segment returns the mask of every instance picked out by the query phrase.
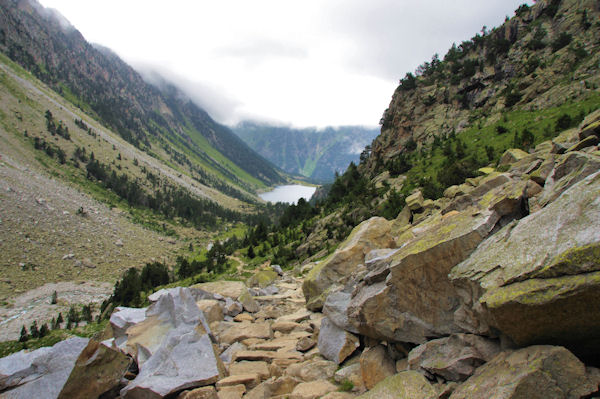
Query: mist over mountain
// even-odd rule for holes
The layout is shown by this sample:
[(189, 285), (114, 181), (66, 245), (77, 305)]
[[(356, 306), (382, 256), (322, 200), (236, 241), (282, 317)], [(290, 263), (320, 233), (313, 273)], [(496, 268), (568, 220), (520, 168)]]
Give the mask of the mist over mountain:
[(253, 149), (278, 167), (289, 173), (302, 176), (318, 182), (332, 182), (336, 173), (343, 173), (351, 162), (358, 163), (365, 148), (379, 133), (379, 128), (372, 128), (357, 126), (326, 127), (322, 129), (312, 128), (296, 128), (285, 126), (278, 126), (259, 122), (245, 121), (233, 127), (233, 131)]
[(265, 185), (283, 181), (281, 176), (269, 163), (255, 153), (228, 128), (215, 122), (209, 115), (180, 90), (165, 82), (158, 87), (146, 82), (139, 73), (123, 61), (111, 50), (88, 43), (80, 33), (55, 11), (47, 10), (32, 0), (9, 0), (1, 2), (0, 25), (2, 29), (0, 36), (0, 50), (66, 98), (113, 129), (126, 140), (138, 147), (149, 151), (159, 146), (166, 151), (182, 153), (189, 151), (218, 171), (219, 177), (235, 184), (242, 184), (237, 171), (208, 155), (210, 151), (199, 142), (205, 142), (231, 161), (235, 166), (256, 178)]

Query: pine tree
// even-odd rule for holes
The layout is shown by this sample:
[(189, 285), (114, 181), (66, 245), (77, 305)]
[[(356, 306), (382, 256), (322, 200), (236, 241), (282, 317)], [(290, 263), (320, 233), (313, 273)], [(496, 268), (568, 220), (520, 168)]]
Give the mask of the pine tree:
[(20, 334), (19, 342), (25, 342), (29, 339), (29, 335), (26, 327), (23, 324)]
[(39, 338), (41, 338), (45, 336), (49, 333), (49, 329), (47, 323), (45, 323), (40, 327), (39, 334)]
[(30, 332), (31, 338), (38, 338), (39, 336), (39, 332), (37, 324), (37, 321), (34, 320), (30, 327)]

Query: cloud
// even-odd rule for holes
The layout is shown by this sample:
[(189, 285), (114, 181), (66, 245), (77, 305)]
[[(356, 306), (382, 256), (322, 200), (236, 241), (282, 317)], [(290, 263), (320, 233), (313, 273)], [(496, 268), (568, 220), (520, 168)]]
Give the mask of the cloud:
[(163, 66), (144, 63), (137, 63), (132, 66), (141, 74), (145, 81), (160, 88), (170, 84), (176, 87), (198, 106), (208, 112), (210, 116), (218, 122), (225, 124), (232, 124), (238, 122), (237, 113), (236, 111), (242, 104), (239, 100), (227, 94), (225, 89), (216, 85), (205, 82), (197, 82), (177, 74), (171, 70)]
[(523, 1), (487, 1), (457, 0), (450, 2), (446, 0), (431, 0), (420, 2), (401, 0), (372, 0), (367, 2), (360, 0), (331, 0), (322, 21), (323, 27), (339, 40), (345, 40), (351, 50), (345, 54), (345, 61), (354, 68), (359, 71), (388, 79), (398, 79), (425, 61), (429, 61), (435, 52), (442, 57), (454, 41), (459, 43), (472, 37), (485, 25), (491, 27), (501, 25), (506, 14), (510, 14)]
[(279, 41), (267, 38), (234, 43), (214, 49), (214, 55), (219, 56), (230, 57), (242, 59), (251, 64), (267, 62), (274, 58), (284, 58), (301, 59), (309, 57), (307, 49), (299, 45), (288, 42)]
[(160, 0), (135, 1), (105, 0), (101, 2), (77, 2), (70, 0), (40, 0), (44, 5), (57, 8), (89, 39), (110, 48), (135, 67), (150, 66), (178, 86), (218, 121), (229, 124), (247, 118), (291, 123), (294, 127), (344, 125), (376, 125), (388, 105), (398, 80), (437, 53), (442, 57), (453, 43), (469, 39), (485, 25), (492, 27), (500, 25), (524, 0), (427, 0), (306, 0), (300, 1), (260, 0), (198, 1), (174, 0), (168, 4)]

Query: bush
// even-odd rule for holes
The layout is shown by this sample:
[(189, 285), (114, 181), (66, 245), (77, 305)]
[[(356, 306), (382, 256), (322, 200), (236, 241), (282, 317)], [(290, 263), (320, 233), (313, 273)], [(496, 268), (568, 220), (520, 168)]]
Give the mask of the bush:
[(571, 43), (572, 39), (572, 35), (568, 33), (564, 32), (563, 32), (552, 42), (551, 46), (554, 53), (555, 52), (563, 48)]

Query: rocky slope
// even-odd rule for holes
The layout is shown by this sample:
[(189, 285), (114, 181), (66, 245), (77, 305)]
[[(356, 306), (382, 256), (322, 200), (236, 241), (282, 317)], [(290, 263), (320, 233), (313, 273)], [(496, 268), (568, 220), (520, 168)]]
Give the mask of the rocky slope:
[(600, 394), (598, 310), (589, 304), (598, 302), (600, 195), (600, 109), (588, 116), (577, 129), (566, 130), (559, 138), (539, 144), (531, 154), (513, 148), (504, 154), (497, 170), (486, 168), (482, 176), (451, 187), (437, 201), (425, 200), (418, 189), (407, 200), (407, 204), (394, 221), (374, 217), (360, 224), (330, 257), (320, 263), (309, 263), (288, 274), (275, 265), (258, 271), (246, 282), (224, 281), (161, 290), (149, 296), (149, 308), (117, 308), (111, 316), (109, 330), (91, 340), (77, 338), (32, 352), (20, 352), (0, 360), (0, 396), (23, 398), (39, 395), (43, 386), (48, 397), (199, 398), (280, 398), (305, 399), (396, 398), (453, 399), (470, 398), (592, 398)]
[(435, 58), (419, 67), (416, 76), (409, 74), (402, 80), (382, 118), (382, 133), (372, 145), (373, 156), (369, 159), (369, 169), (374, 170), (378, 162), (385, 162), (404, 151), (408, 142), (431, 143), (436, 136), (442, 137), (454, 132), (458, 133), (471, 127), (492, 124), (500, 119), (503, 113), (514, 107), (525, 110), (544, 109), (559, 105), (570, 99), (580, 99), (596, 91), (600, 82), (597, 71), (598, 57), (598, 17), (600, 10), (597, 1), (563, 0), (537, 1), (532, 7), (520, 7), (514, 16), (503, 25), (454, 47), (441, 59)]
[(55, 11), (46, 9), (34, 0), (11, 0), (0, 3), (0, 51), (25, 68), (56, 91), (116, 132), (127, 141), (148, 152), (157, 152), (164, 149), (176, 158), (184, 158), (200, 165), (213, 177), (251, 190), (258, 185), (282, 182), (282, 178), (274, 167), (254, 152), (227, 128), (214, 122), (210, 116), (174, 87), (167, 84), (157, 87), (146, 83), (138, 73), (108, 49), (91, 46), (80, 33)]
[(379, 129), (372, 129), (361, 127), (329, 127), (321, 129), (310, 128), (296, 129), (289, 127), (280, 127), (246, 121), (233, 127), (233, 131), (252, 148), (264, 157), (280, 168), (289, 173), (306, 177), (319, 182), (329, 182), (333, 180), (336, 173), (342, 173), (348, 166), (350, 162), (359, 163), (361, 154), (365, 149), (379, 133)]

